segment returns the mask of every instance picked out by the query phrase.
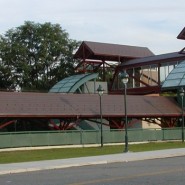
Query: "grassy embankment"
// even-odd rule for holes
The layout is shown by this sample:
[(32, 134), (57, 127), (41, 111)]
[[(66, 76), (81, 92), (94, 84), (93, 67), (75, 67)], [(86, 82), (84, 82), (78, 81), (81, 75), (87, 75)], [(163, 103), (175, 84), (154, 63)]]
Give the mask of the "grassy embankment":
[[(32, 161), (46, 160), (59, 159), (71, 158), (80, 157), (90, 156), (103, 155), (111, 154), (122, 153), (124, 149), (124, 145), (118, 145), (116, 146), (104, 146), (103, 148), (99, 147), (71, 148), (50, 149), (31, 150), (17, 151), (0, 152), (0, 164), (7, 163), (25, 162)], [(136, 144), (129, 144), (129, 151), (133, 152), (137, 152), (148, 151), (166, 149), (179, 148), (183, 148), (185, 147), (185, 143), (179, 142), (159, 142), (161, 143), (156, 143)]]

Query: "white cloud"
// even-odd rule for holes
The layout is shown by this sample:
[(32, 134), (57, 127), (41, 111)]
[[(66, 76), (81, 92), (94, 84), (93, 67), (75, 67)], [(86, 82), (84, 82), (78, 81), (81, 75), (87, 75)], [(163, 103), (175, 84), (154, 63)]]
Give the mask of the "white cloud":
[(0, 18), (0, 34), (5, 33), (8, 29), (22, 25), (25, 21), (44, 22), (59, 23), (69, 34), (71, 38), (78, 40), (88, 40), (100, 42), (115, 43), (129, 45), (147, 46), (155, 53), (172, 52), (180, 49), (184, 46), (184, 42), (176, 39), (176, 37), (185, 25), (184, 26), (185, 5), (184, 0), (144, 0), (140, 1), (136, 0), (51, 0), (0, 0), (1, 7)]

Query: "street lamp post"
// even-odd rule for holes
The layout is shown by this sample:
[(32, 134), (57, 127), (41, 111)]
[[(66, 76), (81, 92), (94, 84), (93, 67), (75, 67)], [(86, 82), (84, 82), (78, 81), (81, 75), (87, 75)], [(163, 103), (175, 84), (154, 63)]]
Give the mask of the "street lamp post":
[(182, 86), (179, 92), (180, 97), (181, 95), (181, 103), (182, 117), (182, 142), (184, 142), (184, 108), (183, 110), (184, 106), (184, 98), (185, 92)]
[(103, 134), (102, 121), (102, 99), (101, 99), (104, 92), (104, 90), (100, 84), (97, 90), (100, 98), (100, 113), (101, 127), (101, 147), (103, 147)]
[(125, 148), (124, 152), (128, 152), (128, 127), (127, 112), (127, 100), (126, 102), (127, 98), (126, 100), (127, 90), (127, 84), (129, 79), (129, 75), (126, 73), (126, 69), (123, 73), (121, 73), (120, 77), (124, 85), (124, 100), (125, 116)]

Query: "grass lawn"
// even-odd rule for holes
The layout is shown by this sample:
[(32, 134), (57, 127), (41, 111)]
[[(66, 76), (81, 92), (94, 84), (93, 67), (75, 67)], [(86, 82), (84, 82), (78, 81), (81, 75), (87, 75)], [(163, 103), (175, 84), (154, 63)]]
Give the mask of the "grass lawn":
[[(25, 162), (32, 161), (46, 160), (59, 159), (71, 158), (80, 157), (90, 156), (103, 155), (121, 153), (125, 150), (123, 145), (117, 145), (115, 146), (105, 146), (102, 148), (100, 147), (70, 148), (50, 149), (34, 150), (18, 151), (0, 152), (0, 164), (7, 163)], [(185, 147), (185, 143), (179, 142), (151, 142), (153, 143), (137, 144), (129, 144), (129, 151), (134, 152), (148, 151), (166, 149), (179, 148), (183, 148)]]

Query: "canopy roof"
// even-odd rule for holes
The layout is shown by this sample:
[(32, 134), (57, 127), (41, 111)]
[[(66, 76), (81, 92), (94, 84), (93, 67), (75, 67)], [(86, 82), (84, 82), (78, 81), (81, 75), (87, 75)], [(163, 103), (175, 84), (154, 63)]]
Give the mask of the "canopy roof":
[[(100, 113), (100, 100), (98, 94), (72, 94), (50, 93), (29, 93), (7, 92), (0, 92), (0, 100), (1, 104), (0, 109), (0, 117), (21, 118), (59, 118), (66, 117), (89, 118), (94, 118), (99, 117)], [(173, 98), (168, 97), (134, 96), (127, 96), (127, 109), (128, 117), (142, 118), (145, 117), (147, 118), (152, 117), (156, 118), (161, 117), (174, 117), (181, 116), (181, 109)], [(103, 117), (107, 118), (114, 117), (124, 117), (124, 95), (108, 95), (104, 94), (102, 97), (102, 113)]]
[(120, 65), (120, 66), (125, 68), (134, 67), (140, 67), (140, 66), (156, 64), (164, 62), (173, 61), (181, 61), (185, 59), (185, 53), (173, 52), (174, 53), (170, 53), (158, 55), (147, 57), (136, 59), (131, 60), (123, 63), (121, 64)]
[(146, 47), (142, 47), (134, 46), (123, 45), (113, 44), (94, 42), (88, 41), (83, 41), (76, 53), (75, 52), (74, 58), (83, 59), (106, 60), (104, 61), (123, 61), (131, 59), (155, 55)]
[(65, 78), (64, 79), (60, 81), (52, 87), (49, 91), (49, 92), (64, 93), (73, 93), (82, 85), (86, 82), (90, 80), (95, 79), (98, 77), (98, 73), (92, 73), (94, 74), (87, 73), (85, 74), (81, 74), (75, 75)]

